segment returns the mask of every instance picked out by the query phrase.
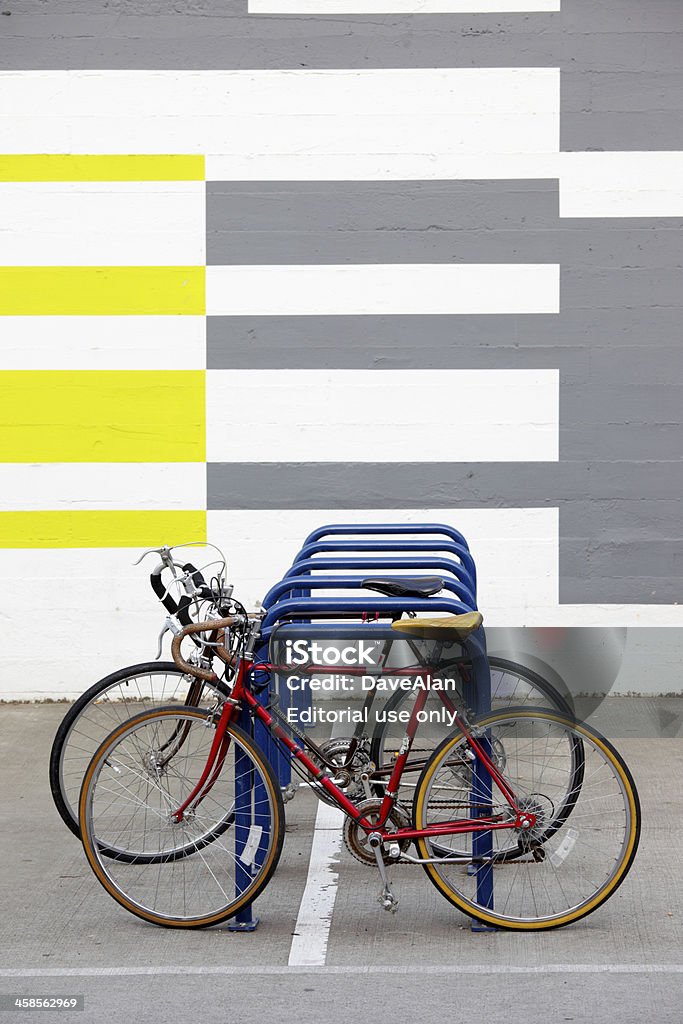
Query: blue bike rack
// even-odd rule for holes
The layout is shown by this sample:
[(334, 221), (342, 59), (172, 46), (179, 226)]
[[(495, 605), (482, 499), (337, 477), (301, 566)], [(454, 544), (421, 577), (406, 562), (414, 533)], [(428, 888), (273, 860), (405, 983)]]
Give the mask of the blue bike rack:
[(476, 585), (476, 569), (474, 561), (468, 549), (462, 545), (451, 541), (439, 541), (434, 543), (423, 540), (404, 540), (400, 542), (383, 540), (373, 541), (362, 539), (355, 541), (316, 541), (305, 545), (298, 553), (295, 559), (295, 563), (321, 552), (371, 552), (375, 554), (393, 551), (410, 552), (429, 552), (433, 554), (441, 552), (447, 552), (457, 555), (469, 574)]
[[(455, 613), (476, 608), (476, 568), (463, 535), (447, 524), (327, 524), (310, 534), (285, 577), (305, 576), (301, 587), (291, 591), (288, 600), (310, 598), (310, 591), (315, 587), (334, 587), (328, 582), (313, 583), (311, 572), (324, 568), (332, 560), (313, 557), (320, 553), (338, 553), (345, 557), (337, 560), (337, 567), (346, 569), (369, 568), (373, 559), (358, 558), (357, 552), (362, 551), (374, 554), (374, 562), (381, 561), (381, 568), (416, 568), (427, 560), (439, 562), (438, 568), (446, 570), (468, 588), (460, 593), (464, 606), (460, 608), (449, 607), (443, 608)], [(269, 738), (264, 738), (268, 755), (274, 757), (281, 786), (289, 785), (291, 776), (289, 760), (281, 758)], [(389, 609), (386, 598), (380, 596), (348, 610), (370, 610), (374, 613)], [(323, 609), (311, 605), (295, 607), (288, 605), (288, 611), (293, 615), (296, 610), (299, 621), (308, 620), (307, 612), (335, 611), (331, 604)], [(271, 611), (273, 605), (281, 605), (285, 591), (280, 594), (272, 587), (263, 605)], [(422, 558), (403, 559), (400, 554), (404, 551), (419, 552)], [(444, 551), (454, 554), (459, 561), (436, 556)], [(265, 645), (258, 652), (259, 659), (268, 660)], [(416, 534), (433, 536), (432, 540), (414, 540)], [(433, 597), (424, 610), (436, 610)], [(306, 700), (307, 694), (297, 694), (298, 703)], [(334, 540), (322, 541), (322, 536), (333, 536)], [(360, 539), (347, 540), (349, 534)], [(339, 600), (335, 598), (335, 605), (339, 610)], [(407, 604), (402, 600), (401, 607), (405, 609)], [(383, 539), (388, 535), (395, 539)], [(323, 576), (320, 581), (330, 580)], [(394, 612), (402, 609), (392, 608)]]
[[(294, 567), (310, 559), (320, 552), (341, 552), (354, 561), (358, 560), (356, 552), (365, 551), (378, 553), (402, 551), (453, 552), (459, 559), (467, 574), (464, 581), (471, 585), (472, 592), (476, 592), (476, 569), (466, 541), (460, 532), (445, 524), (328, 524), (312, 532), (306, 539), (303, 547), (295, 559)], [(427, 534), (434, 535), (434, 540), (414, 540), (415, 534), (422, 535)], [(374, 537), (393, 537), (399, 539), (389, 540), (383, 539), (370, 541), (368, 535)], [(350, 534), (361, 539), (357, 540), (342, 539)], [(335, 540), (322, 541), (322, 537), (335, 537)], [(306, 596), (307, 592), (302, 590), (300, 596)], [(355, 567), (350, 560), (347, 567)], [(440, 540), (444, 535), (448, 540)]]
[[(390, 620), (403, 611), (464, 613), (476, 609), (476, 566), (463, 534), (446, 524), (341, 524), (324, 525), (308, 535), (285, 576), (269, 590), (262, 604), (266, 612), (262, 625), (262, 642), (256, 654), (256, 662), (268, 663), (268, 643), (274, 632), (284, 628), (296, 632), (329, 634), (331, 624), (341, 636), (345, 628), (338, 618), (361, 617), (364, 613)], [(426, 598), (392, 598), (370, 590), (362, 597), (337, 596), (329, 597), (311, 596), (313, 590), (359, 590), (370, 569), (440, 572), (447, 594)], [(478, 715), (490, 710), (490, 677), (484, 631), (482, 627), (462, 644), (472, 660), (473, 675), (465, 690), (468, 704)], [(268, 731), (257, 721), (255, 731), (251, 717), (243, 713), (240, 726), (251, 731), (273, 765), (282, 788), (291, 783), (290, 759), (281, 755)], [(253, 796), (257, 803), (266, 795), (257, 793), (261, 785), (246, 785), (236, 793), (236, 821), (248, 829), (254, 818), (250, 802)], [(475, 866), (477, 898), (484, 907), (493, 907), (493, 876), (491, 864)], [(490, 857), (493, 849), (492, 832), (482, 832), (473, 837), (473, 854), (482, 858)], [(230, 930), (251, 931), (258, 925), (249, 905), (234, 918)], [(478, 765), (473, 784), (484, 803), (491, 798), (491, 779)], [(387, 635), (390, 623), (364, 622), (363, 633)], [(264, 706), (269, 701), (268, 686), (259, 697)], [(335, 570), (335, 575), (313, 576), (313, 572)], [(310, 705), (309, 693), (298, 696)], [(358, 622), (349, 629), (357, 636)], [(348, 575), (349, 570), (361, 571), (361, 575)], [(240, 872), (248, 869), (240, 864)]]

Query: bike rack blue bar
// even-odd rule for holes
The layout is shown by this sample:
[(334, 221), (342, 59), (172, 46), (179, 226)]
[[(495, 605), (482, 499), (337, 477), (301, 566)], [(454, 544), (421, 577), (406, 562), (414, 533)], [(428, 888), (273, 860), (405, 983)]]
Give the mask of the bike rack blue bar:
[(304, 546), (328, 536), (343, 535), (397, 535), (432, 534), (445, 536), (469, 550), (467, 542), (464, 536), (454, 528), (446, 524), (434, 523), (400, 524), (387, 523), (373, 524), (338, 524), (334, 523), (323, 526), (310, 533), (304, 542)]
[[(303, 576), (297, 576), (287, 577), (271, 588), (263, 600), (262, 604), (264, 608), (269, 609), (281, 600), (285, 595), (294, 596), (294, 592), (303, 587), (310, 589), (361, 589), (367, 576), (325, 576), (321, 577)], [(443, 589), (448, 590), (452, 593), (472, 610), (476, 610), (476, 605), (468, 588), (456, 581), (443, 579)], [(372, 603), (372, 597), (377, 591), (368, 589), (368, 600)]]
[(425, 612), (444, 611), (454, 614), (462, 614), (472, 611), (469, 607), (461, 602), (437, 596), (429, 598), (401, 598), (385, 597), (373, 594), (368, 598), (288, 598), (277, 602), (268, 612), (263, 620), (261, 636), (264, 641), (269, 636), (275, 623), (284, 618), (305, 617), (322, 614), (333, 621), (335, 613), (376, 614), (390, 616), (405, 611), (421, 611)]
[(461, 563), (425, 554), (426, 555), (412, 558), (391, 557), (359, 558), (350, 557), (334, 558), (322, 558), (312, 557), (295, 562), (285, 575), (284, 580), (292, 576), (306, 575), (313, 571), (335, 569), (355, 569), (370, 570), (383, 569), (427, 570), (449, 573), (469, 589), (472, 600), (476, 600), (476, 586), (471, 576)]
[[(464, 687), (467, 704), (477, 717), (491, 711), (491, 688), (490, 669), (486, 652), (485, 632), (482, 627), (465, 640), (462, 648), (472, 657), (473, 679)], [(484, 907), (492, 911), (494, 905), (493, 866), (489, 864), (471, 865), (472, 872), (476, 877), (477, 901)], [(477, 759), (474, 765), (472, 784), (472, 791), (476, 796), (476, 801), (484, 804), (479, 816), (483, 817), (488, 813), (486, 804), (492, 801), (492, 781), (490, 776)], [(493, 851), (493, 831), (474, 833), (472, 840), (472, 857), (491, 858)], [(491, 927), (472, 920), (471, 931), (496, 931)], [(492, 751), (490, 736), (484, 736), (480, 741), (485, 752), (490, 756)]]
[[(250, 760), (241, 752), (236, 750), (235, 759), (235, 893), (239, 896), (251, 881), (252, 875), (251, 870), (241, 859), (251, 827), (255, 824), (252, 810), (252, 799), (259, 801), (259, 791), (263, 790), (263, 785), (259, 782), (255, 787)], [(250, 932), (256, 930), (260, 920), (254, 916), (251, 903), (238, 913), (228, 924), (228, 931)], [(243, 721), (239, 724), (246, 725), (249, 732), (251, 723)], [(249, 717), (242, 713), (241, 718)]]

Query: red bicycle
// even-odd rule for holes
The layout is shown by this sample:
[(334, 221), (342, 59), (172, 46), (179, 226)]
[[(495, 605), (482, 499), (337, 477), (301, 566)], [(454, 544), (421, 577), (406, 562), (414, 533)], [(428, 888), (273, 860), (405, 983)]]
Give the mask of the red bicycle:
[[(79, 817), (84, 851), (97, 877), (110, 895), (133, 914), (161, 926), (193, 928), (214, 925), (238, 914), (263, 891), (278, 864), (284, 839), (284, 804), (273, 769), (250, 734), (235, 723), (242, 713), (262, 724), (291, 759), (292, 767), (322, 796), (345, 812), (345, 845), (359, 861), (377, 867), (382, 881), (380, 901), (388, 911), (398, 905), (387, 875), (391, 865), (403, 861), (421, 864), (443, 896), (471, 917), (495, 927), (525, 930), (556, 928), (580, 919), (604, 903), (623, 881), (635, 857), (640, 831), (639, 801), (631, 773), (611, 743), (587, 726), (553, 709), (511, 709), (471, 720), (459, 709), (455, 730), (438, 745), (421, 771), (410, 807), (402, 803), (400, 786), (429, 691), (418, 692), (383, 795), (371, 788), (367, 767), (360, 775), (364, 798), (350, 798), (312, 740), (283, 721), (276, 708), (263, 707), (254, 692), (254, 656), (260, 635), (260, 618), (241, 614), (186, 627), (172, 641), (175, 663), (199, 678), (208, 670), (189, 665), (180, 654), (181, 640), (194, 631), (217, 636), (222, 657), (236, 669), (232, 691), (211, 709), (175, 706), (148, 710), (119, 725), (99, 746), (86, 772), (80, 796)], [(461, 643), (481, 625), (481, 616), (476, 612), (440, 619), (399, 621), (392, 628), (415, 637), (434, 636)]]

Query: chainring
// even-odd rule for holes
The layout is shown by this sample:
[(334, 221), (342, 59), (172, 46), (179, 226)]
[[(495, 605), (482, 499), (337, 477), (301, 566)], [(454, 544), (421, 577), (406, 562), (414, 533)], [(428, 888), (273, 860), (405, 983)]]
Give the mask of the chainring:
[[(374, 851), (368, 843), (368, 833), (357, 824), (354, 819), (346, 818), (343, 831), (344, 843), (353, 857), (360, 862), (367, 865), (375, 866), (377, 862)], [(379, 820), (382, 803), (382, 799), (366, 799), (356, 805), (361, 816), (372, 822)], [(396, 804), (390, 813), (387, 826), (391, 825), (395, 828), (408, 827), (411, 822), (408, 813)], [(382, 854), (385, 863), (396, 863), (396, 858), (390, 857), (387, 851), (383, 849)], [(404, 840), (399, 845), (402, 853), (410, 846), (410, 840)]]

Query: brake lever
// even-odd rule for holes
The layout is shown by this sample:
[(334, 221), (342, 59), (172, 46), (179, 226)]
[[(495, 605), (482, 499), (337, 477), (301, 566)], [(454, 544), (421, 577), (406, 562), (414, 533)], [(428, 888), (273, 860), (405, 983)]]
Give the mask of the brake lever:
[(168, 567), (172, 567), (173, 561), (171, 554), (171, 549), (168, 545), (162, 547), (145, 550), (141, 555), (133, 564), (133, 566), (139, 565), (148, 554), (157, 554), (161, 558), (163, 563)]
[(164, 637), (167, 632), (171, 632), (175, 636), (183, 631), (183, 627), (174, 616), (168, 615), (158, 637), (158, 644), (157, 653), (154, 660), (159, 660), (162, 654), (163, 640)]

